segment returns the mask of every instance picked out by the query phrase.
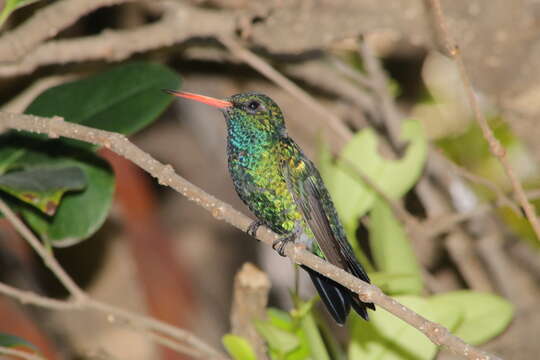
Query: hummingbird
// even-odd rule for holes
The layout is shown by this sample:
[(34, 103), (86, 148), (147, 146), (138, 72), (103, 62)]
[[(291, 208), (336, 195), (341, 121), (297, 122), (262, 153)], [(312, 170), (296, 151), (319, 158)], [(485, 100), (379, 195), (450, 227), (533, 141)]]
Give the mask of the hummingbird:
[[(163, 90), (173, 95), (201, 102), (221, 110), (227, 123), (227, 147), (228, 169), (238, 195), (256, 217), (247, 230), (248, 235), (254, 236), (261, 225), (265, 225), (281, 237), (273, 243), (273, 248), (283, 257), (285, 244), (291, 241), (305, 245), (306, 249), (336, 266), (369, 283), (369, 276), (356, 258), (346, 237), (344, 229), (331, 198), (317, 169), (311, 160), (306, 157), (298, 145), (288, 136), (283, 114), (278, 105), (269, 97), (263, 94), (254, 92), (237, 94), (223, 100), (197, 94), (172, 90)], [(362, 302), (357, 295), (342, 285), (307, 267), (301, 266), (308, 273), (326, 308), (335, 321), (340, 325), (344, 324), (351, 307), (364, 319), (368, 320), (367, 308), (375, 310), (374, 304)]]

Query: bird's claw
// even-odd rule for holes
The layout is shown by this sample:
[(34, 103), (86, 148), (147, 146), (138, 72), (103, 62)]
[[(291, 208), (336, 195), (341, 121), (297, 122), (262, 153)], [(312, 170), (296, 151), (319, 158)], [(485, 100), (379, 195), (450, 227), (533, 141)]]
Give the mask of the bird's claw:
[(286, 256), (284, 250), (285, 250), (285, 246), (290, 242), (294, 240), (294, 235), (292, 236), (286, 236), (282, 238), (276, 240), (272, 243), (272, 247), (280, 256), (284, 257)]
[(259, 227), (263, 225), (263, 222), (259, 220), (254, 220), (249, 226), (247, 230), (246, 231), (247, 234), (253, 237), (256, 237), (256, 234)]

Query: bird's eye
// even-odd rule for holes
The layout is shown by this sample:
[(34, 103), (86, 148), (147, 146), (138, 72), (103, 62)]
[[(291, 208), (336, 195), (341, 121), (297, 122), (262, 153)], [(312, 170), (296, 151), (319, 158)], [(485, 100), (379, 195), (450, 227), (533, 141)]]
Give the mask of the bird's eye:
[(260, 106), (260, 103), (258, 101), (252, 100), (247, 105), (248, 109), (254, 112), (258, 110)]

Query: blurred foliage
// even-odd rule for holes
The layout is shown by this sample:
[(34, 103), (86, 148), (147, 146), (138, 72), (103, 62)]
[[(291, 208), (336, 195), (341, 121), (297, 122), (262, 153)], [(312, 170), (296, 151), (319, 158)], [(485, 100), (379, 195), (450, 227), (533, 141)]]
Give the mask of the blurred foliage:
[(8, 348), (22, 348), (31, 350), (34, 353), (39, 354), (39, 350), (31, 343), (17, 336), (9, 334), (0, 333), (0, 346)]
[(377, 200), (374, 205), (370, 217), (371, 221), (369, 226), (370, 234), (370, 243), (375, 264), (378, 270), (390, 274), (405, 274), (410, 276), (404, 280), (403, 278), (388, 282), (386, 286), (382, 286), (387, 294), (421, 294), (423, 290), (421, 268), (414, 254), (410, 241), (407, 236), (403, 227), (395, 217), (392, 211), (386, 203), (381, 200)]
[(359, 218), (372, 209), (378, 198), (377, 192), (362, 180), (363, 175), (378, 186), (376, 187), (389, 198), (395, 200), (405, 195), (413, 186), (421, 175), (427, 154), (427, 141), (420, 123), (414, 120), (403, 121), (401, 139), (410, 143), (401, 159), (393, 160), (387, 159), (378, 152), (378, 140), (375, 131), (369, 127), (355, 134), (353, 138), (343, 149), (335, 164), (326, 147), (322, 148), (320, 156), (320, 170), (332, 198), (345, 227), (349, 240), (355, 250), (359, 250), (355, 235), (359, 225)]
[[(0, 188), (4, 193), (0, 195), (22, 214), (25, 220), (40, 237), (54, 245), (71, 245), (87, 238), (100, 228), (105, 220), (111, 205), (114, 188), (114, 175), (106, 162), (94, 154), (96, 146), (69, 139), (58, 139), (52, 140), (40, 135), (12, 131), (0, 137)], [(62, 116), (67, 121), (81, 124), (96, 128), (128, 134), (134, 133), (154, 121), (173, 99), (162, 92), (161, 88), (179, 88), (180, 80), (177, 74), (160, 65), (145, 63), (127, 63), (102, 73), (51, 88), (40, 95), (28, 106), (26, 113), (45, 117)]]
[[(454, 62), (440, 54), (432, 53), (426, 59), (422, 74), (428, 92), (425, 99), (415, 106), (412, 111), (413, 115), (420, 120), (425, 127), (429, 138), (433, 139), (435, 144), (450, 160), (470, 173), (483, 178), (489, 181), (511, 197), (512, 187), (505, 172), (498, 159), (492, 155), (480, 128), (474, 119), (464, 92), (457, 68)], [(495, 107), (480, 95), (476, 93), (480, 109), (484, 113), (495, 136), (506, 149), (506, 155), (516, 175), (526, 190), (540, 187), (540, 169), (535, 160)], [(496, 209), (504, 222), (523, 239), (540, 248), (540, 242), (535, 235), (526, 217), (506, 207)], [(484, 184), (469, 182), (478, 199), (495, 202), (498, 195)], [(540, 201), (531, 201), (539, 210)]]
[(256, 356), (251, 346), (247, 340), (239, 336), (232, 334), (227, 334), (223, 337), (222, 341), (227, 351), (232, 357), (235, 360), (256, 360)]

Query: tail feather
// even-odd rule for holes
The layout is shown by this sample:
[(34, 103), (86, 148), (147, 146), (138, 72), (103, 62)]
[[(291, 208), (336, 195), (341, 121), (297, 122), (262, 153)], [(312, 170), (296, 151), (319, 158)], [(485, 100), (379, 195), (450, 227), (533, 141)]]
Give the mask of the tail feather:
[[(369, 320), (367, 308), (375, 310), (374, 303), (365, 303), (360, 300), (357, 295), (338, 283), (303, 265), (302, 268), (307, 271), (310, 276), (312, 281), (328, 311), (338, 324), (344, 324), (351, 307), (365, 320)], [(350, 272), (357, 277), (369, 283), (371, 283), (367, 275), (356, 261), (348, 263)]]
[(349, 290), (332, 280), (309, 268), (304, 266), (301, 267), (307, 271), (310, 276), (312, 281), (328, 311), (338, 324), (343, 325), (345, 322), (351, 306), (351, 294)]

